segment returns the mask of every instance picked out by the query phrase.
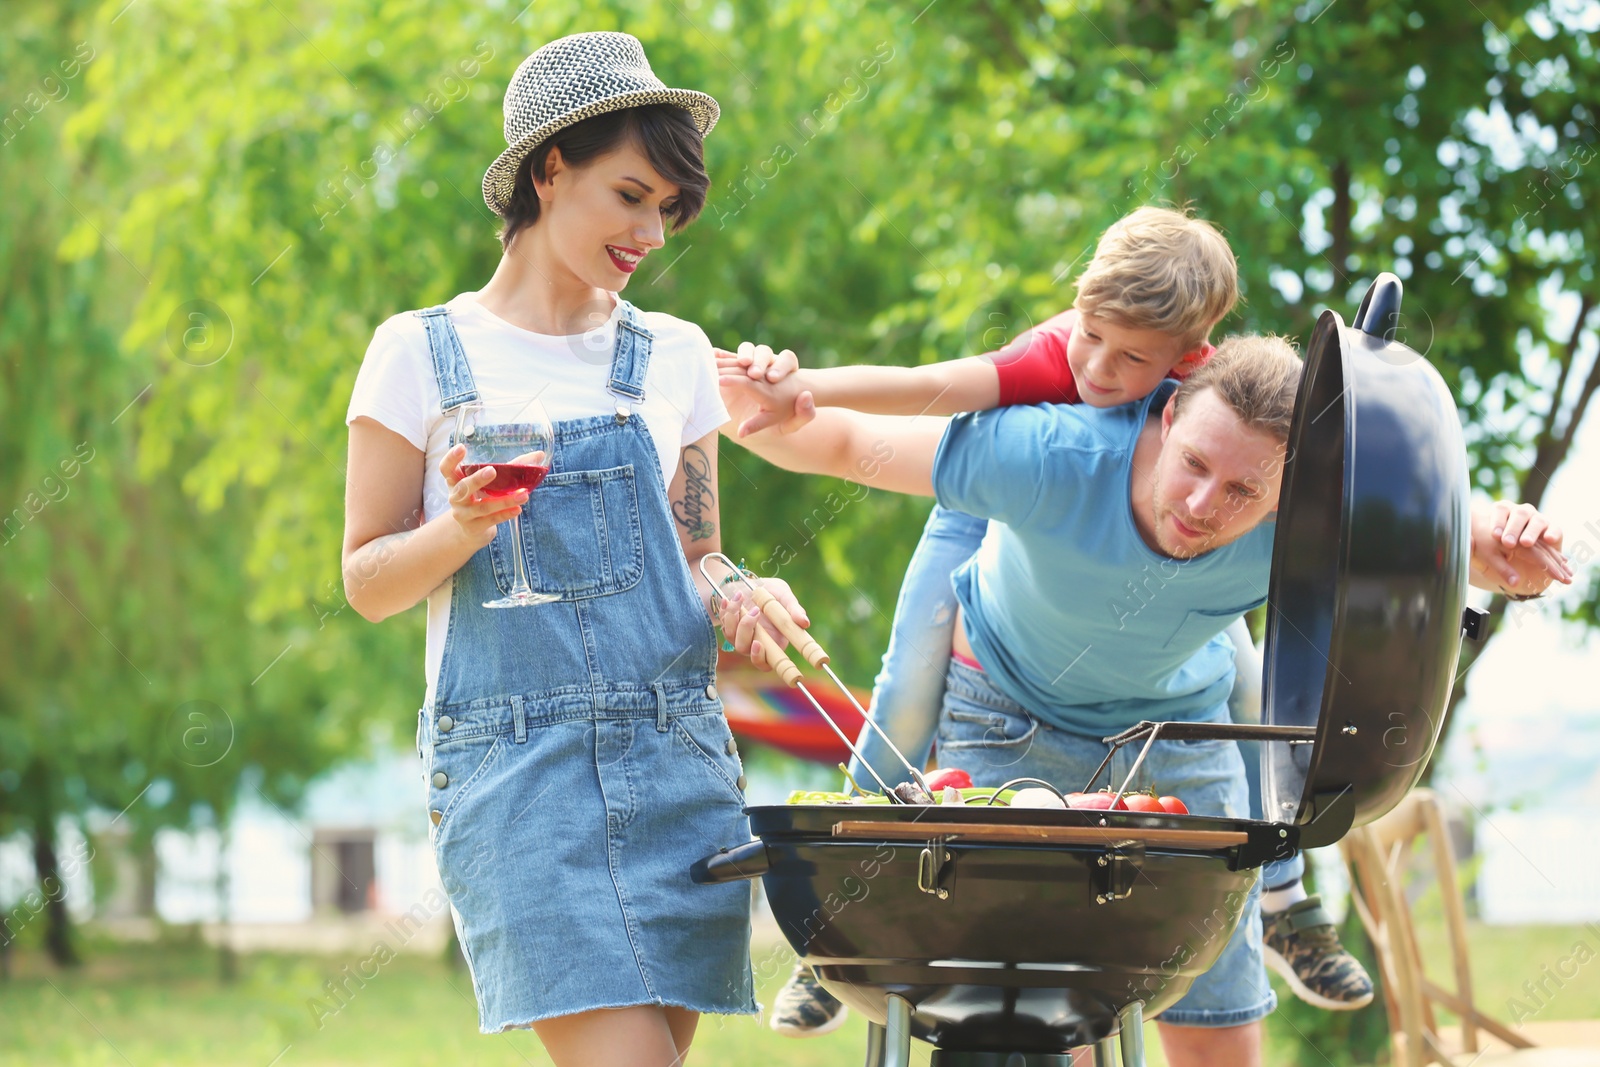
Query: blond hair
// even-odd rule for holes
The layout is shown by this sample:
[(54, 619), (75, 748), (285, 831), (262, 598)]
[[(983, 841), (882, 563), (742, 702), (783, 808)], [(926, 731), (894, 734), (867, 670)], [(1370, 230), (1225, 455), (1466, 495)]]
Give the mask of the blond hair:
[(1177, 338), (1187, 350), (1203, 344), (1211, 328), (1232, 310), (1239, 298), (1236, 260), (1225, 238), (1213, 225), (1175, 210), (1146, 206), (1138, 209), (1111, 225), (1100, 238), (1094, 257), (1077, 280), (1077, 296), (1073, 306), (1082, 313), (1096, 315), (1132, 329), (1152, 330)]
[(1238, 416), (1247, 428), (1265, 432), (1280, 441), (1287, 442), (1303, 365), (1290, 340), (1276, 335), (1237, 335), (1225, 338), (1211, 358), (1181, 383), (1172, 399), (1174, 421), (1179, 417), (1187, 400), (1204, 389), (1212, 389)]

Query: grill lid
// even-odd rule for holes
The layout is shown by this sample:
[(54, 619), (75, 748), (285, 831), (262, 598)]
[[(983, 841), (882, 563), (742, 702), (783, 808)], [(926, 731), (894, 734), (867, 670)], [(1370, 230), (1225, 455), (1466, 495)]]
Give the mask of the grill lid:
[(1290, 433), (1278, 513), (1266, 628), (1263, 723), (1317, 728), (1315, 744), (1262, 743), (1263, 815), (1269, 821), (1299, 823), (1302, 848), (1324, 845), (1391, 810), (1419, 778), (1437, 743), (1460, 649), (1469, 561), (1469, 507), (1466, 453), (1455, 403), (1438, 372), (1420, 354), (1396, 340), (1402, 284), (1386, 272), (1369, 289), (1351, 327), (1330, 309), (1319, 318), (1307, 349)]

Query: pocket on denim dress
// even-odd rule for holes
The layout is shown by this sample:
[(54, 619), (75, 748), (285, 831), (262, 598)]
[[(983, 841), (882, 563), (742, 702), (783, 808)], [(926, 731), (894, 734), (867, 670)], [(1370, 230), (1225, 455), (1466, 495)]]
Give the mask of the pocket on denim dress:
[[(446, 831), (455, 815), (469, 799), (475, 787), (496, 763), (506, 742), (497, 734), (479, 734), (474, 736), (454, 738), (427, 746), (429, 755), (425, 775), (428, 787), (431, 833), (436, 844)], [(443, 785), (436, 776), (444, 774)], [(434, 821), (433, 812), (439, 812), (438, 819)]]
[[(569, 471), (548, 475), (524, 503), (520, 525), (522, 558), (530, 586), (537, 592), (559, 595), (567, 601), (619, 593), (636, 585), (643, 576), (643, 545), (634, 465), (629, 464), (609, 469)], [(495, 580), (503, 593), (511, 588), (516, 576), (509, 522), (499, 527), (489, 547)]]
[(721, 712), (677, 716), (672, 719), (672, 728), (688, 755), (720, 784), (742, 807), (745, 802), (743, 791), (739, 787), (737, 779), (743, 774), (739, 757), (729, 751), (732, 736), (725, 717)]

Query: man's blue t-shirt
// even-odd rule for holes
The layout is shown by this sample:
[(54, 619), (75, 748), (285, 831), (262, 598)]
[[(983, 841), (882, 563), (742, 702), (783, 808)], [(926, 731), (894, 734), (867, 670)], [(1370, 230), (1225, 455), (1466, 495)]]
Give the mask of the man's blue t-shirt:
[(1132, 520), (1130, 482), (1134, 446), (1153, 404), (1164, 404), (1173, 387), (1165, 384), (1143, 402), (1103, 410), (1084, 405), (1039, 405), (965, 414), (952, 419), (935, 456), (932, 482), (940, 505), (993, 520), (981, 548), (953, 577), (973, 651), (997, 688), (1045, 722), (1076, 733), (1103, 737), (1144, 720), (1207, 719), (1228, 698), (1234, 673), (1232, 645), (1222, 631), (1243, 613), (1266, 602), (1275, 525), (1269, 521), (1222, 548), (1188, 560), (1171, 559), (1148, 548)]

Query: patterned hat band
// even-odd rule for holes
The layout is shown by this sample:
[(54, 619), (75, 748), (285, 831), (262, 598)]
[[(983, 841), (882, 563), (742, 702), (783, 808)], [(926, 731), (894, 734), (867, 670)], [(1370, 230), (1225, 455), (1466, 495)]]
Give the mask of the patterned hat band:
[(593, 32), (571, 35), (546, 44), (525, 59), (514, 74), (504, 97), (504, 134), (508, 147), (490, 166), (483, 180), (483, 195), (489, 207), (503, 217), (508, 211), (518, 167), (537, 147), (559, 131), (597, 115), (652, 104), (670, 104), (688, 110), (703, 138), (714, 126), (721, 111), (716, 101), (705, 93), (668, 87), (653, 74), (640, 42), (629, 34), (614, 32)]

